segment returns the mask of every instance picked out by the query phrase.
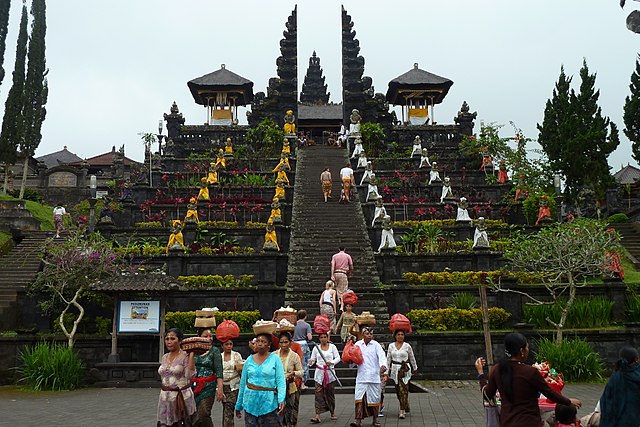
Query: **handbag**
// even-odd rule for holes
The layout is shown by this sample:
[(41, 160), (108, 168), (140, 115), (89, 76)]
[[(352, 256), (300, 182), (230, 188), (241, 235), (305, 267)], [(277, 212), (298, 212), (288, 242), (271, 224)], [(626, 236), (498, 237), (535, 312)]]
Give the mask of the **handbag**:
[(486, 394), (485, 387), (482, 388), (483, 398), (483, 402), (485, 417), (486, 427), (500, 427), (500, 406), (496, 403), (495, 399), (489, 399)]

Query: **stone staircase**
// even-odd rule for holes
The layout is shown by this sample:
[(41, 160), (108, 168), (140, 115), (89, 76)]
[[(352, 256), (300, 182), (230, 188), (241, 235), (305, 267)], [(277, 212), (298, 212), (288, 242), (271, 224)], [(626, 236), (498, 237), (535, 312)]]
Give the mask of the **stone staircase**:
[(640, 269), (640, 223), (636, 222), (627, 222), (613, 225), (615, 229), (619, 232), (622, 238), (621, 241), (622, 246), (627, 250), (630, 255), (630, 258), (636, 269)]
[(16, 325), (14, 325), (11, 319), (15, 318), (16, 302), (18, 293), (24, 291), (35, 277), (38, 271), (40, 264), (40, 258), (46, 240), (53, 235), (53, 231), (29, 231), (25, 236), (8, 254), (0, 259), (0, 330), (14, 329)]

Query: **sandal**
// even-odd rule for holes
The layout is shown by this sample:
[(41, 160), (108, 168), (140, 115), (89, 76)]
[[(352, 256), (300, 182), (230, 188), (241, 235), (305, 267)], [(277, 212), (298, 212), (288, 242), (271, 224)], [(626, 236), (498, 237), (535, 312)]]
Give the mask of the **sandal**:
[(329, 418), (334, 421), (338, 419), (338, 417), (334, 415), (333, 415)]
[(372, 423), (372, 427), (381, 427), (381, 423), (377, 422), (373, 422), (375, 423)]
[(318, 424), (322, 421), (320, 419), (316, 418), (312, 418), (311, 417), (310, 422), (314, 424)]
[(400, 414), (399, 417), (399, 419), (405, 419), (405, 414)]

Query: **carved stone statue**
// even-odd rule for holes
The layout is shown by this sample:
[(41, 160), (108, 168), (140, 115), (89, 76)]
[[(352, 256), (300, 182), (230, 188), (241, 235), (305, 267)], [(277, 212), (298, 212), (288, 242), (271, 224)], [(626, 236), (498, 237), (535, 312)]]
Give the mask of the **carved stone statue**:
[(552, 220), (551, 215), (550, 208), (548, 204), (548, 198), (546, 195), (542, 195), (540, 201), (539, 211), (537, 220), (535, 224), (538, 225), (545, 222), (551, 222)]
[(391, 217), (388, 215), (386, 215), (383, 220), (382, 227), (382, 232), (381, 241), (379, 246), (378, 251), (379, 252), (383, 250), (391, 250), (396, 248), (396, 243), (394, 237), (394, 233), (392, 227)]
[(187, 223), (198, 223), (199, 221), (197, 207), (197, 200), (195, 197), (191, 197), (189, 202), (187, 205), (187, 212), (184, 221), (185, 225)]
[(219, 168), (226, 169), (226, 161), (224, 156), (224, 152), (222, 148), (220, 148), (217, 154), (215, 165), (216, 168)]
[(263, 246), (263, 251), (278, 251), (280, 250), (279, 246), (277, 242), (277, 237), (274, 225), (272, 221), (268, 221), (266, 228), (265, 239)]
[(465, 197), (461, 197), (459, 203), (458, 202), (456, 221), (457, 222), (471, 223), (471, 219), (467, 210), (468, 206), (467, 200)]
[(111, 201), (108, 196), (104, 196), (102, 200), (103, 200), (103, 208), (100, 213), (98, 223), (101, 224), (109, 225), (114, 223), (113, 212), (110, 206)]
[(211, 161), (208, 176), (206, 182), (209, 184), (217, 184), (218, 182), (218, 173), (216, 165), (216, 163), (212, 162)]
[(232, 139), (229, 137), (228, 137), (225, 142), (224, 155), (227, 157), (232, 157), (233, 155), (233, 148)]
[(360, 152), (356, 168), (358, 169), (362, 168), (366, 168), (368, 161), (368, 160), (364, 151), (363, 151), (361, 152)]
[(431, 167), (431, 165), (429, 161), (427, 149), (425, 148), (423, 148), (421, 152), (421, 155), (419, 168), (422, 168)]
[(127, 180), (123, 183), (121, 197), (120, 196), (120, 201), (124, 203), (134, 203), (133, 196), (133, 190), (132, 192), (133, 185), (130, 180), (131, 179), (125, 179)]
[(486, 171), (493, 172), (494, 166), (492, 157), (487, 146), (484, 146), (482, 152), (482, 163), (480, 167), (480, 170)]
[(288, 185), (290, 185), (290, 182), (287, 176), (287, 174), (285, 170), (286, 168), (286, 164), (283, 164), (279, 166), (277, 173), (276, 179), (280, 179)]
[(280, 161), (272, 171), (273, 172), (278, 172), (279, 170), (290, 171), (291, 171), (291, 167), (289, 161), (288, 154), (283, 152), (282, 152), (280, 157)]
[(417, 156), (421, 156), (422, 154), (422, 143), (421, 139), (419, 135), (416, 135), (413, 142), (411, 157)]
[(375, 175), (376, 174), (371, 174), (368, 186), (366, 200), (365, 198), (365, 202), (374, 201), (374, 202), (379, 198), (381, 197), (378, 191), (377, 185), (377, 181)]
[(358, 109), (353, 109), (350, 116), (350, 134), (353, 136), (359, 136), (360, 134), (360, 123), (362, 119)]
[(161, 155), (157, 152), (153, 154), (152, 159), (152, 171), (160, 171), (164, 170), (164, 166)]
[(276, 187), (274, 197), (274, 199), (278, 199), (280, 200), (285, 199), (285, 194), (284, 181), (280, 178), (276, 178)]
[(515, 196), (514, 201), (517, 202), (522, 194), (526, 192), (526, 177), (524, 174), (520, 174), (518, 178), (518, 183), (517, 181)]
[(382, 197), (379, 197), (375, 202), (375, 208), (372, 223), (372, 227), (373, 227), (377, 224), (381, 224), (387, 214)]
[(439, 173), (438, 166), (437, 162), (433, 162), (431, 167), (430, 176), (429, 180), (428, 185), (430, 185), (434, 182), (441, 182), (441, 179)]
[(474, 234), (473, 247), (474, 250), (486, 250), (490, 248), (490, 246), (486, 230), (487, 228), (485, 222), (485, 217), (479, 217)]
[(169, 253), (171, 251), (184, 251), (184, 240), (183, 236), (182, 231), (183, 226), (180, 220), (173, 220), (170, 228), (171, 232), (166, 249), (166, 253)]
[(284, 118), (284, 124), (283, 129), (286, 135), (296, 135), (295, 115), (293, 114), (293, 110), (287, 110), (285, 115)]
[(168, 138), (165, 143), (164, 148), (164, 153), (165, 157), (172, 158), (176, 156), (175, 146), (174, 142), (172, 138)]
[(270, 216), (268, 220), (269, 221), (275, 224), (283, 223), (282, 222), (281, 205), (278, 198), (274, 198), (271, 204), (271, 211)]
[(368, 161), (364, 172), (361, 180), (360, 185), (368, 184), (371, 176), (372, 174), (373, 176), (372, 165), (371, 161)]
[(509, 181), (508, 172), (505, 161), (504, 159), (499, 161), (499, 166), (497, 182), (501, 184), (505, 184)]
[(197, 196), (198, 201), (199, 200), (204, 200), (208, 201), (210, 200), (210, 196), (208, 186), (208, 180), (206, 177), (202, 177), (201, 180), (201, 187)]
[(290, 150), (290, 143), (288, 139), (284, 137), (283, 142), (283, 147), (281, 153), (284, 154), (289, 155), (291, 151)]
[(355, 145), (351, 158), (358, 158), (359, 155), (364, 152), (364, 150), (362, 144), (362, 139), (358, 136), (357, 136), (354, 143)]
[(449, 177), (445, 177), (443, 184), (441, 196), (440, 201), (440, 203), (444, 203), (445, 200), (449, 200), (453, 199), (453, 195)]

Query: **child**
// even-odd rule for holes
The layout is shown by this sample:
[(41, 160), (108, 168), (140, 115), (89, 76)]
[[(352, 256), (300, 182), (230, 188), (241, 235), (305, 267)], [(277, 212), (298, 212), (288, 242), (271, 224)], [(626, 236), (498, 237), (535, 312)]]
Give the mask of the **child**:
[(346, 194), (344, 188), (341, 191), (340, 196), (339, 203), (346, 203), (348, 202), (346, 196)]
[(345, 311), (343, 311), (339, 320), (336, 326), (336, 330), (340, 330), (340, 334), (342, 342), (346, 342), (350, 335), (350, 330), (353, 325), (355, 325), (355, 319), (356, 315), (352, 312), (353, 306), (350, 304), (345, 304)]
[(577, 412), (577, 408), (574, 406), (569, 406), (557, 404), (555, 410), (555, 415), (556, 421), (553, 427), (580, 427), (580, 421), (576, 420)]

